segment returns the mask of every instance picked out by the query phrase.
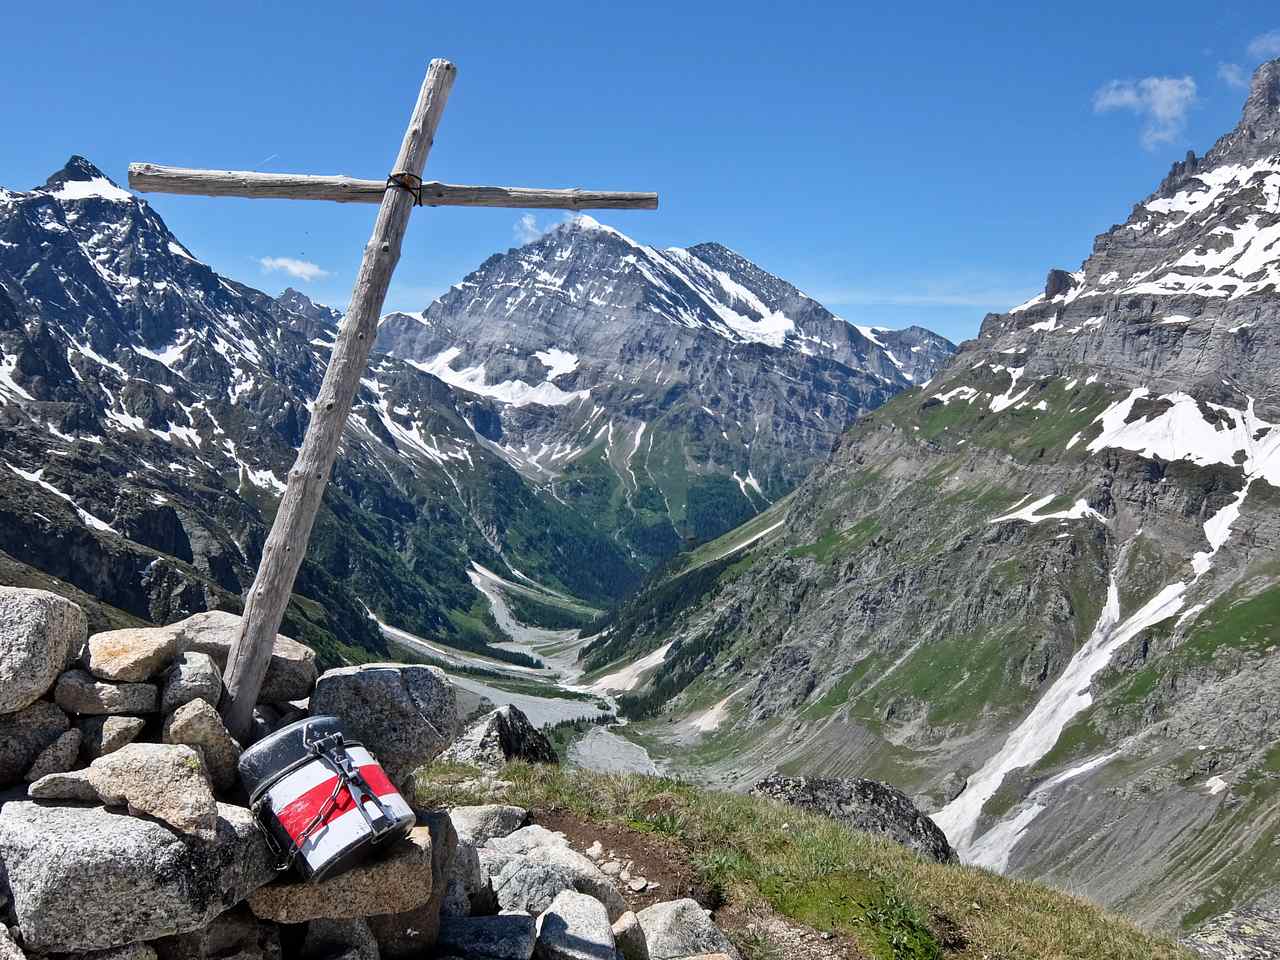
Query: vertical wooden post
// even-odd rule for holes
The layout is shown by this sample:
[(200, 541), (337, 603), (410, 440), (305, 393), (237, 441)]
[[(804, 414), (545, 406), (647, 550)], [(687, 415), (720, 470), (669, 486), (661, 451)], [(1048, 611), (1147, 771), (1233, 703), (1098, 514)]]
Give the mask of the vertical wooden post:
[[(274, 639), (280, 627), (360, 380), (365, 371), (380, 314), (415, 200), (406, 189), (387, 189), (383, 195), (371, 239), (366, 247), (348, 311), (335, 342), (299, 456), (293, 466), (246, 603), (240, 634), (230, 651), (224, 676), (226, 691), (221, 713), (230, 733), (244, 743), (250, 728), (255, 702), (270, 661)], [(392, 172), (421, 176), (456, 74), (454, 64), (438, 58), (431, 61)]]

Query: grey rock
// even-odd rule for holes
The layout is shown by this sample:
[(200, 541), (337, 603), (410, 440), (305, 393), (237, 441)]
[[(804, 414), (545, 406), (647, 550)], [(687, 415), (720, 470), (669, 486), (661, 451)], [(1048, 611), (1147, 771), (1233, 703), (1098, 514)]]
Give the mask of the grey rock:
[(131, 742), (141, 733), (145, 726), (145, 720), (139, 717), (123, 716), (92, 716), (84, 717), (79, 720), (79, 728), (82, 735), (82, 749), (86, 757), (91, 760), (110, 753)]
[(131, 814), (142, 814), (156, 818), (179, 832), (210, 835), (217, 829), (219, 809), (201, 756), (189, 746), (173, 744), (132, 743), (94, 761), (86, 773), (89, 781), (107, 806), (124, 805)]
[(472, 960), (529, 960), (533, 955), (536, 937), (535, 918), (526, 914), (508, 914), (499, 916), (444, 919), (441, 923), (436, 947), (438, 956), (454, 955)]
[(417, 960), (427, 954), (436, 942), (444, 903), (448, 895), (450, 874), (457, 857), (458, 837), (449, 818), (442, 810), (419, 815), (419, 825), (428, 829), (431, 840), (431, 896), (421, 907), (402, 913), (377, 915), (368, 918), (369, 926), (383, 960)]
[(539, 824), (531, 824), (501, 836), (493, 836), (484, 844), (489, 848), (507, 853), (526, 854), (539, 847), (569, 847), (568, 841), (564, 834), (556, 831), (551, 831)]
[(199, 751), (203, 759), (211, 781), (216, 790), (225, 791), (232, 789), (238, 781), (237, 765), (242, 751), (240, 745), (228, 732), (216, 709), (203, 699), (195, 699), (185, 703), (164, 720), (162, 735), (165, 744), (184, 744)]
[(152, 944), (139, 942), (101, 950), (83, 951), (75, 951), (58, 955), (57, 960), (157, 960), (158, 955), (156, 950)]
[(24, 774), (40, 754), (57, 740), (68, 730), (70, 723), (65, 713), (57, 706), (46, 701), (37, 701), (14, 713), (0, 715), (0, 788), (21, 782)]
[(12, 801), (0, 808), (0, 860), (4, 863), (24, 944), (39, 952), (98, 950), (200, 929), (275, 875), (269, 853), (248, 809), (227, 805), (219, 806), (216, 830), (208, 840), (178, 835), (156, 822), (115, 814), (101, 807), (49, 806), (27, 801)]
[(95, 803), (101, 801), (98, 792), (90, 780), (87, 770), (61, 773), (49, 773), (30, 784), (27, 795), (32, 799), (49, 800), (70, 800)]
[(1180, 943), (1206, 960), (1262, 960), (1266, 958), (1280, 958), (1280, 890), (1274, 890), (1250, 902), (1206, 922), (1181, 939)]
[(368, 918), (379, 914), (400, 914), (417, 910), (430, 901), (433, 894), (433, 847), (430, 828), (423, 826), (412, 829), (408, 836), (388, 845), (379, 857), (361, 862), (346, 871), (332, 875), (319, 882), (312, 882), (290, 875), (254, 891), (249, 899), (250, 907), (259, 918), (285, 924), (299, 923), (319, 918), (338, 919)]
[[(520, 829), (507, 836), (492, 838), (481, 852), (482, 864), (488, 871), (500, 903), (506, 898), (529, 904), (533, 913), (542, 912), (537, 907), (548, 892), (554, 897), (554, 885), (564, 877), (569, 878), (571, 888), (594, 897), (604, 904), (612, 921), (628, 909), (621, 895), (609, 879), (593, 861), (571, 848), (563, 835), (535, 824)], [(529, 864), (537, 864), (552, 869), (536, 870)], [(491, 864), (504, 864), (496, 871)]]
[[(260, 702), (280, 702), (306, 698), (310, 695), (317, 678), (316, 656), (314, 651), (303, 644), (282, 635), (276, 635), (271, 658), (258, 698)], [(174, 631), (178, 652), (194, 652), (206, 654), (214, 660), (220, 671), (224, 669), (230, 648), (239, 635), (241, 617), (224, 611), (206, 611), (170, 625), (167, 629)]]
[(72, 728), (65, 732), (52, 744), (39, 754), (23, 778), (32, 783), (49, 774), (60, 774), (71, 770), (75, 765), (81, 747), (81, 735), (78, 729)]
[(214, 709), (218, 706), (223, 687), (220, 668), (209, 655), (193, 651), (187, 651), (177, 655), (164, 680), (161, 699), (161, 711), (166, 714), (171, 713), (183, 705), (197, 699), (207, 701)]
[(221, 914), (204, 927), (193, 931), (152, 941), (160, 960), (282, 960), (282, 953), (279, 928), (274, 924), (258, 920), (244, 903)]
[(738, 960), (739, 954), (734, 946), (712, 921), (700, 905), (692, 899), (682, 899), (653, 905), (637, 913), (637, 920), (643, 932), (651, 960), (671, 960), (703, 954), (722, 953)]
[(346, 957), (352, 960), (380, 960), (379, 947), (370, 928), (369, 923), (362, 919), (337, 920), (318, 918), (308, 922), (306, 935), (300, 954), (301, 960), (335, 960), (340, 957)]
[(361, 741), (379, 760), (393, 781), (403, 785), (415, 769), (435, 759), (456, 737), (458, 726), (453, 685), (439, 668), (417, 665), (375, 664), (329, 670), (319, 678), (310, 701), (312, 714), (339, 716), (353, 739)]
[(87, 618), (78, 606), (53, 593), (34, 589), (0, 586), (0, 714), (14, 713), (30, 705), (46, 693), (66, 666), (70, 656), (83, 645), (87, 629)]
[(158, 709), (159, 697), (158, 689), (154, 684), (140, 683), (112, 683), (98, 680), (85, 671), (77, 669), (63, 673), (58, 679), (53, 693), (56, 703), (69, 713), (85, 715), (107, 715), (151, 713)]
[(487, 804), (483, 805), (453, 807), (449, 810), (449, 815), (459, 835), (469, 837), (478, 845), (483, 845), (495, 837), (505, 837), (518, 830), (528, 817), (528, 812), (524, 808), (512, 805), (500, 804)]
[(13, 939), (7, 927), (0, 923), (0, 960), (26, 960), (25, 954)]
[(566, 871), (572, 876), (574, 888), (599, 900), (605, 907), (612, 922), (626, 912), (627, 906), (622, 896), (610, 880), (593, 861), (567, 846), (545, 845), (531, 848), (526, 855), (533, 860), (551, 865)]
[(115, 682), (140, 682), (148, 680), (163, 671), (176, 654), (176, 638), (168, 627), (144, 627), (119, 629), (95, 634), (89, 638), (85, 661), (88, 672), (100, 679)]
[(627, 911), (613, 923), (612, 930), (617, 949), (624, 960), (650, 960), (644, 933), (634, 912)]
[(482, 717), (470, 725), (444, 753), (442, 759), (460, 763), (470, 764), (493, 770), (512, 760), (521, 760), (532, 763), (558, 763), (558, 756), (545, 734), (533, 727), (526, 716), (514, 705), (505, 705)]
[(612, 928), (604, 906), (593, 897), (572, 891), (564, 891), (558, 895), (550, 906), (538, 918), (535, 954), (543, 960), (615, 960), (615, 943)]
[(472, 901), (484, 890), (491, 892), (487, 877), (481, 868), (478, 850), (468, 838), (459, 837), (455, 857), (446, 880), (446, 890), (439, 914), (443, 917), (464, 917), (491, 911), (476, 909)]
[(565, 867), (533, 859), (521, 854), (505, 853), (481, 848), (479, 855), (481, 870), (493, 892), (498, 907), (505, 911), (519, 911), (535, 916), (545, 911), (561, 892), (576, 889), (574, 873)]
[(786, 777), (775, 774), (755, 784), (750, 791), (753, 795), (767, 797), (828, 816), (855, 829), (884, 835), (938, 862), (955, 862), (957, 857), (945, 835), (929, 817), (925, 816), (905, 794), (890, 785), (877, 781), (859, 778)]

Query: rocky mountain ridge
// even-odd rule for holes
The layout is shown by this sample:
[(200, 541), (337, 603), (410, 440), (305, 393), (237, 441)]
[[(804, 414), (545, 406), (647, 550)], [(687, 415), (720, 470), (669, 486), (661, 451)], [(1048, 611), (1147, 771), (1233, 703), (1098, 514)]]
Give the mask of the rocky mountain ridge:
[(902, 786), (930, 809), (963, 859), (1071, 889), (1159, 926), (1189, 926), (1280, 884), (1280, 714), (1268, 692), (1280, 678), (1280, 572), (1274, 552), (1280, 517), (1280, 60), (1258, 69), (1240, 123), (1200, 159), (1183, 160), (1127, 220), (1099, 236), (1080, 271), (1051, 270), (1043, 295), (983, 322), (982, 329), (926, 387), (901, 394), (851, 427), (830, 464), (814, 472), (790, 498), (703, 552), (705, 559), (627, 603), (589, 653), (595, 664), (646, 653), (647, 683), (623, 698), (635, 715), (666, 714), (651, 732), (678, 762), (742, 785), (779, 764), (784, 773), (869, 776)]
[(647, 567), (663, 561), (683, 545), (720, 535), (784, 495), (827, 455), (840, 432), (857, 417), (914, 383), (926, 381), (954, 348), (948, 341), (920, 328), (891, 331), (851, 325), (782, 280), (718, 243), (658, 251), (588, 217), (580, 215), (529, 244), (491, 258), (418, 315), (392, 314), (381, 325), (377, 347), (462, 389), (498, 400), (499, 417), (477, 426), (491, 449), (557, 498), (584, 510), (612, 530)]
[[(117, 186), (84, 159), (75, 158), (39, 189), (0, 192), (0, 507), (6, 580), (34, 584), (46, 574), (102, 602), (93, 615), (101, 622), (169, 621), (211, 607), (237, 608), (253, 574), (275, 503), (304, 431), (340, 315), (291, 290), (277, 299), (215, 274), (172, 235), (150, 206)], [(470, 421), (484, 418), (488, 400), (458, 393), (431, 375), (386, 357), (375, 359), (363, 381), (287, 628), (320, 648), (327, 661), (386, 653), (386, 644), (368, 612), (422, 634), (472, 646), (496, 635), (467, 574), (472, 560), (502, 568), (507, 563), (589, 602), (602, 603), (639, 577), (640, 569), (591, 524), (528, 486), (505, 462), (479, 445)]]
[[(504, 638), (474, 580), (481, 567), (572, 599), (573, 609), (540, 612), (578, 619), (624, 595), (688, 536), (704, 540), (759, 510), (801, 476), (798, 465), (826, 453), (840, 423), (930, 369), (951, 345), (922, 331), (870, 332), (907, 358), (901, 361), (788, 286), (721, 247), (702, 254), (751, 284), (769, 303), (770, 319), (734, 314), (744, 324), (775, 324), (787, 349), (736, 341), (730, 347), (747, 351), (726, 381), (740, 422), (720, 431), (691, 401), (654, 398), (654, 383), (634, 384), (639, 356), (611, 371), (607, 388), (583, 379), (598, 367), (583, 347), (581, 369), (565, 371), (565, 352), (541, 351), (555, 370), (528, 356), (523, 362), (549, 376), (525, 382), (490, 358), (468, 368), (376, 355), (362, 384), (285, 628), (320, 650), (325, 665), (389, 653), (378, 621), (473, 650)], [(88, 604), (97, 626), (170, 621), (207, 608), (238, 610), (303, 433), (341, 315), (293, 289), (276, 298), (216, 274), (179, 241), (148, 205), (78, 156), (36, 189), (0, 195), (0, 582), (59, 589)], [(633, 247), (610, 229), (577, 220), (559, 230), (583, 255), (563, 259), (579, 289), (603, 290)], [(563, 395), (597, 396), (602, 406), (573, 414), (592, 420), (595, 440), (550, 459), (540, 438), (562, 428)], [(677, 418), (697, 416), (699, 443), (680, 441), (670, 471), (657, 468), (669, 431), (661, 424), (640, 436), (659, 406)], [(511, 336), (511, 318), (494, 302), (470, 312), (470, 339), (444, 348), (450, 358), (480, 336)], [(752, 440), (811, 414), (801, 448), (778, 471), (779, 446)], [(544, 336), (585, 337), (599, 316), (552, 313), (539, 328)], [(545, 241), (492, 260), (474, 276), (551, 252), (559, 240)], [(844, 361), (816, 356), (817, 330), (843, 343)], [(677, 536), (668, 505), (693, 502), (692, 521)], [(752, 383), (763, 376), (774, 384), (754, 423)], [(427, 330), (419, 321), (393, 316), (385, 324), (384, 347), (403, 323)], [(699, 317), (732, 332), (705, 299)], [(593, 333), (596, 345), (619, 337), (616, 324)], [(536, 274), (513, 296), (539, 297)], [(452, 293), (427, 312), (434, 316), (457, 299)], [(774, 367), (789, 363), (785, 391)], [(789, 333), (797, 308), (809, 319)], [(648, 476), (676, 478), (659, 490)], [(682, 390), (668, 382), (660, 391), (673, 398)], [(847, 367), (865, 353), (868, 370)]]

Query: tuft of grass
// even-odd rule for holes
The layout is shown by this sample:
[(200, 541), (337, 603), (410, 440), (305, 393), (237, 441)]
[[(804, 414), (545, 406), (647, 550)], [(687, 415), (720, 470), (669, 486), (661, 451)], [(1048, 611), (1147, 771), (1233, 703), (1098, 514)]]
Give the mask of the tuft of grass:
[[(881, 960), (995, 960), (1189, 960), (1190, 956), (1170, 940), (1151, 935), (1079, 898), (1038, 885), (1002, 877), (978, 868), (933, 863), (886, 839), (853, 830), (827, 818), (765, 799), (701, 789), (672, 779), (511, 764), (499, 775), (510, 784), (503, 794), (505, 801), (531, 808), (565, 810), (589, 820), (660, 834), (675, 842), (709, 889), (720, 891), (728, 903), (766, 902), (777, 912), (816, 929), (852, 937), (866, 955)], [(456, 771), (427, 768), (419, 781), (419, 801), (441, 803), (472, 803), (490, 800), (473, 784), (460, 786)]]

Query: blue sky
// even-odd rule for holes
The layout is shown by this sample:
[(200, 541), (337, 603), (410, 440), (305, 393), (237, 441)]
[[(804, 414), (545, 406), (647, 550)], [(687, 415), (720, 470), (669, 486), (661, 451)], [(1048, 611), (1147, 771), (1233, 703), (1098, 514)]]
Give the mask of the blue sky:
[[(1097, 233), (1125, 216), (1189, 147), (1202, 152), (1239, 117), (1242, 78), (1263, 58), (1280, 55), (1280, 13), (1272, 2), (989, 4), (776, 3), (516, 4), (108, 3), (9, 6), (5, 57), (0, 63), (0, 185), (23, 189), (39, 182), (77, 152), (123, 183), (129, 161), (382, 177), (391, 165), (427, 61), (435, 55), (453, 59), (460, 72), (429, 163), (428, 176), (453, 182), (659, 190), (662, 209), (599, 216), (643, 242), (664, 246), (719, 240), (800, 286), (853, 322), (898, 326), (918, 322), (957, 339), (974, 334), (984, 312), (1005, 308), (1037, 291), (1049, 266), (1076, 268)], [(375, 210), (365, 206), (153, 196), (149, 200), (195, 254), (228, 275), (275, 293), (289, 283), (333, 305), (344, 305)], [(527, 231), (519, 211), (416, 210), (387, 308), (417, 309), (488, 256), (515, 244)]]

